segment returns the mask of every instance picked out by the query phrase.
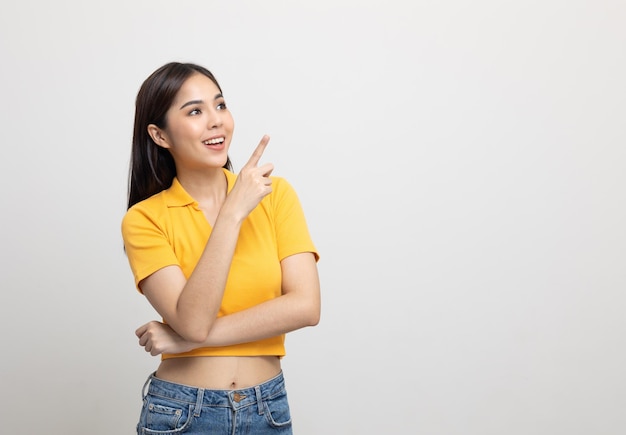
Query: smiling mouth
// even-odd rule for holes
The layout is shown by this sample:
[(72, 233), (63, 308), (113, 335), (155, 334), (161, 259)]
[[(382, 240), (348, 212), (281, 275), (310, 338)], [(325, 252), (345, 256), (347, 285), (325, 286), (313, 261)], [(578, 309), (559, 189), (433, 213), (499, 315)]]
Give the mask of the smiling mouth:
[(203, 141), (204, 144), (207, 145), (215, 145), (222, 144), (225, 140), (225, 138), (223, 137), (218, 137), (220, 138), (216, 138), (208, 140)]

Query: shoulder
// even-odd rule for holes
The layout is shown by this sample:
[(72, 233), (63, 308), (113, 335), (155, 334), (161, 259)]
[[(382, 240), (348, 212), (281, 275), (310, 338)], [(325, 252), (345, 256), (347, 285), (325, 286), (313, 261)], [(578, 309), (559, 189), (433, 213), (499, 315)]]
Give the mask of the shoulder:
[(295, 193), (295, 190), (290, 182), (286, 178), (279, 176), (269, 176), (272, 181), (272, 190), (280, 192), (291, 192)]
[(127, 210), (122, 220), (122, 231), (127, 230), (138, 225), (145, 225), (146, 222), (151, 222), (153, 225), (162, 220), (167, 208), (164, 198), (164, 190), (150, 197), (135, 204)]
[(286, 178), (279, 176), (270, 176), (272, 183), (271, 183), (272, 191), (264, 200), (271, 202), (275, 207), (293, 202), (298, 200), (298, 196), (293, 186)]

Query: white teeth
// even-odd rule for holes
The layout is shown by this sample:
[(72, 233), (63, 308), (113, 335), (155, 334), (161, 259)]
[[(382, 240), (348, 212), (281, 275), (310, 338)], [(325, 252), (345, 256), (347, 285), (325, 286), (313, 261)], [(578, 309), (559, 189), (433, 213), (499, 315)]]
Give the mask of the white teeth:
[(218, 138), (217, 138), (209, 140), (204, 141), (204, 144), (208, 145), (212, 145), (217, 144), (224, 142), (224, 138), (222, 137)]

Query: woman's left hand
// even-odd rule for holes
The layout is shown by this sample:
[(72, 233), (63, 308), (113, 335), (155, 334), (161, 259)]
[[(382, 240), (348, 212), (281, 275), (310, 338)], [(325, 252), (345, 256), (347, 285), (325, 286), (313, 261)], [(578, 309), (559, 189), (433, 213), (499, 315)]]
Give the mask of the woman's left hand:
[(139, 339), (139, 344), (144, 347), (145, 351), (154, 356), (164, 353), (174, 354), (186, 352), (191, 350), (199, 345), (192, 343), (186, 341), (172, 329), (169, 325), (156, 321), (151, 321), (137, 328), (135, 333)]

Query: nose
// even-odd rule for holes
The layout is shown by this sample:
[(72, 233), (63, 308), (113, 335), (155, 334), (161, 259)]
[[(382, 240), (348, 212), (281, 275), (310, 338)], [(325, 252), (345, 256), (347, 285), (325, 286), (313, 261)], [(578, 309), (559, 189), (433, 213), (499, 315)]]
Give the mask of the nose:
[(217, 128), (221, 126), (223, 122), (222, 117), (222, 115), (219, 110), (212, 110), (209, 117), (208, 124), (208, 128), (210, 129)]

